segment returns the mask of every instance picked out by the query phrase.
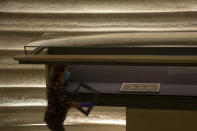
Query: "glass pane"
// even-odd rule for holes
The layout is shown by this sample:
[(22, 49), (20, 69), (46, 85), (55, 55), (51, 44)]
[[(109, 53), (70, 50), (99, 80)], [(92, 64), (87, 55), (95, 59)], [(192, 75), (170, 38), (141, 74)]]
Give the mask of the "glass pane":
[(47, 33), (43, 34), (40, 38), (28, 44), (26, 47), (30, 47), (34, 46), (39, 47), (37, 46), (48, 47), (81, 47), (88, 46), (93, 47), (91, 46), (101, 47), (105, 46), (104, 47), (108, 46), (113, 47), (111, 46), (126, 47), (195, 47), (197, 46), (196, 41), (197, 41), (196, 34), (197, 33), (193, 33), (189, 36), (188, 33), (182, 32), (171, 32), (169, 33), (104, 33), (100, 34), (86, 33), (82, 34), (78, 33)]

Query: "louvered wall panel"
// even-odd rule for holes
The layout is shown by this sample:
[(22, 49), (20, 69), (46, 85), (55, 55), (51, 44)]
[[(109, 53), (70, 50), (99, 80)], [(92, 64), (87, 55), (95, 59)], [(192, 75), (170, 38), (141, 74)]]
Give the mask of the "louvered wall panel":
[(197, 1), (195, 0), (142, 0), (55, 0), (57, 1), (51, 0), (41, 0), (43, 1), (37, 0), (2, 0), (0, 3), (0, 11), (3, 12), (30, 12), (37, 13), (44, 12), (65, 13), (71, 12), (72, 13), (82, 13), (87, 12), (85, 13), (112, 12), (163, 12), (167, 12), (188, 11), (196, 11), (197, 9)]
[(40, 14), (22, 13), (24, 14), (16, 13), (18, 14), (6, 13), (0, 13), (0, 19), (1, 17), (0, 26), (0, 31), (10, 31), (45, 32), (138, 32), (147, 31), (151, 32), (156, 31), (184, 31), (188, 32), (197, 30), (197, 12), (183, 12), (175, 13), (169, 12), (167, 13), (97, 13), (83, 14), (79, 13), (75, 14), (69, 13), (71, 14), (48, 14), (46, 13)]
[[(97, 33), (122, 32), (153, 33), (154, 37), (150, 39), (151, 34), (133, 34), (138, 41), (140, 40), (144, 41), (149, 40), (155, 42), (161, 42), (169, 36), (171, 38), (165, 41), (169, 40), (178, 43), (180, 39), (182, 43), (196, 44), (197, 18), (197, 0), (1, 0), (0, 3), (0, 102), (1, 109), (0, 114), (2, 120), (0, 124), (5, 124), (9, 125), (16, 124), (43, 123), (41, 117), (43, 114), (43, 108), (46, 103), (44, 95), (45, 95), (45, 88), (36, 88), (39, 87), (45, 87), (45, 74), (43, 65), (21, 65), (17, 62), (13, 60), (13, 57), (19, 54), (23, 54), (23, 46), (36, 39), (46, 32), (64, 32), (67, 36), (86, 35)], [(84, 119), (78, 114), (75, 111), (72, 119), (70, 116), (71, 121), (80, 122), (88, 121), (91, 123), (98, 122), (108, 124), (115, 122), (121, 125), (113, 126), (112, 130), (120, 131), (125, 130), (125, 108), (109, 109), (111, 110), (99, 106), (98, 113), (94, 113), (90, 119)], [(24, 109), (28, 112), (28, 116), (24, 116), (23, 122), (20, 116), (24, 115)], [(40, 110), (37, 106), (36, 108), (30, 107), (33, 105), (42, 106)], [(99, 125), (98, 129), (93, 126), (94, 130), (102, 130), (101, 126)], [(35, 126), (27, 126), (28, 130), (31, 128), (35, 130)], [(79, 129), (74, 127), (75, 130), (81, 130), (81, 125)], [(14, 115), (16, 111), (19, 115)], [(16, 107), (19, 105), (25, 107)], [(8, 125), (3, 127), (7, 129)], [(90, 126), (86, 127), (91, 130)], [(33, 87), (28, 89), (25, 87)], [(13, 106), (11, 108), (5, 106)], [(76, 116), (81, 118), (78, 120)]]
[[(56, 1), (52, 0), (4, 0), (0, 2), (0, 73), (0, 86), (2, 87), (7, 85), (8, 87), (15, 86), (44, 86), (44, 66), (36, 65), (20, 65), (12, 59), (15, 55), (23, 53), (23, 46), (37, 38), (45, 32), (66, 32), (68, 36), (76, 35), (80, 35), (106, 32), (104, 33), (113, 32), (139, 32), (156, 33), (153, 41), (158, 42), (164, 40), (163, 35), (165, 38), (167, 33), (171, 38), (169, 40), (178, 42), (180, 40), (187, 43), (187, 37), (189, 42), (189, 43), (196, 44), (197, 17), (197, 1), (195, 0), (150, 0), (66, 0), (60, 0)], [(143, 41), (150, 38), (145, 35), (141, 34), (140, 37)], [(33, 80), (35, 84), (28, 82)], [(157, 33), (157, 31), (165, 33)], [(173, 31), (172, 35), (169, 33)], [(32, 78), (30, 74), (34, 75)]]
[(24, 54), (24, 48), (23, 46), (27, 44), (29, 42), (35, 39), (41, 35), (40, 33), (31, 33), (13, 32), (0, 32), (0, 87), (45, 87), (45, 77), (44, 66), (42, 65), (22, 65), (18, 64), (18, 62), (13, 59), (15, 55)]

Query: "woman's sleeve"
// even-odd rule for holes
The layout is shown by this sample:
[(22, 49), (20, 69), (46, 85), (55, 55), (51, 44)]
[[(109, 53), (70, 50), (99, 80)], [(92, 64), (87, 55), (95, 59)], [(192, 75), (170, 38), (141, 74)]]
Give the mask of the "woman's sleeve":
[(68, 93), (69, 92), (65, 91), (64, 87), (61, 91), (60, 89), (58, 95), (59, 99), (63, 105), (67, 108), (70, 108), (71, 104), (71, 101), (68, 95)]

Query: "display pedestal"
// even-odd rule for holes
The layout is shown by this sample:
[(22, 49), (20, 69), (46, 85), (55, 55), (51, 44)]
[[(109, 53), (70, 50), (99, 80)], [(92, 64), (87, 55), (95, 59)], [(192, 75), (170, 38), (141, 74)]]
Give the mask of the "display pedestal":
[(197, 111), (185, 111), (169, 110), (165, 110), (145, 109), (134, 109), (127, 107), (126, 112), (126, 130), (129, 131), (197, 131)]

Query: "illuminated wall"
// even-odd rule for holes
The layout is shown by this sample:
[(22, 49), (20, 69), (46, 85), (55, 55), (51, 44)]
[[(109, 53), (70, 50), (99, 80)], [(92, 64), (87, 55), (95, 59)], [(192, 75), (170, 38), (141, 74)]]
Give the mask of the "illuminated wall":
[[(172, 41), (177, 41), (181, 40), (188, 41), (195, 44), (197, 40), (196, 38), (197, 22), (197, 0), (120, 0), (55, 0), (2, 0), (0, 3), (0, 87), (45, 87), (44, 74), (44, 66), (36, 65), (37, 66), (27, 65), (20, 65), (12, 59), (16, 55), (23, 54), (23, 46), (29, 42), (39, 37), (43, 32), (66, 32), (68, 36), (75, 34), (79, 35), (108, 32), (125, 32), (152, 33), (156, 42), (161, 41), (163, 36), (170, 37)], [(139, 34), (141, 39), (145, 41), (148, 39), (144, 34)]]
[[(64, 32), (67, 36), (78, 35), (82, 35), (100, 33), (109, 33), (129, 32), (133, 33), (133, 37), (139, 42), (149, 40), (156, 43), (162, 42), (166, 43), (171, 42), (179, 44), (179, 42), (186, 44), (197, 44), (197, 0), (1, 0), (0, 3), (0, 94), (1, 106), (17, 106), (42, 105), (46, 103), (43, 94), (45, 94), (43, 88), (36, 88), (39, 87), (45, 87), (45, 74), (43, 65), (19, 65), (18, 62), (13, 60), (13, 57), (19, 54), (24, 54), (23, 46), (36, 39), (46, 32)], [(93, 121), (104, 123), (113, 123), (123, 125), (125, 125), (125, 110), (123, 109), (112, 112), (110, 107), (107, 117), (103, 117), (103, 114), (95, 113), (95, 117), (92, 117)], [(35, 87), (37, 90), (29, 90), (21, 87)], [(17, 120), (21, 120), (21, 116), (19, 116)], [(8, 97), (5, 93), (9, 93)], [(43, 116), (39, 114), (39, 118)], [(71, 120), (75, 120), (74, 116)], [(94, 119), (98, 117), (98, 121)], [(41, 121), (42, 118), (37, 119)], [(79, 121), (85, 121), (76, 119)]]

